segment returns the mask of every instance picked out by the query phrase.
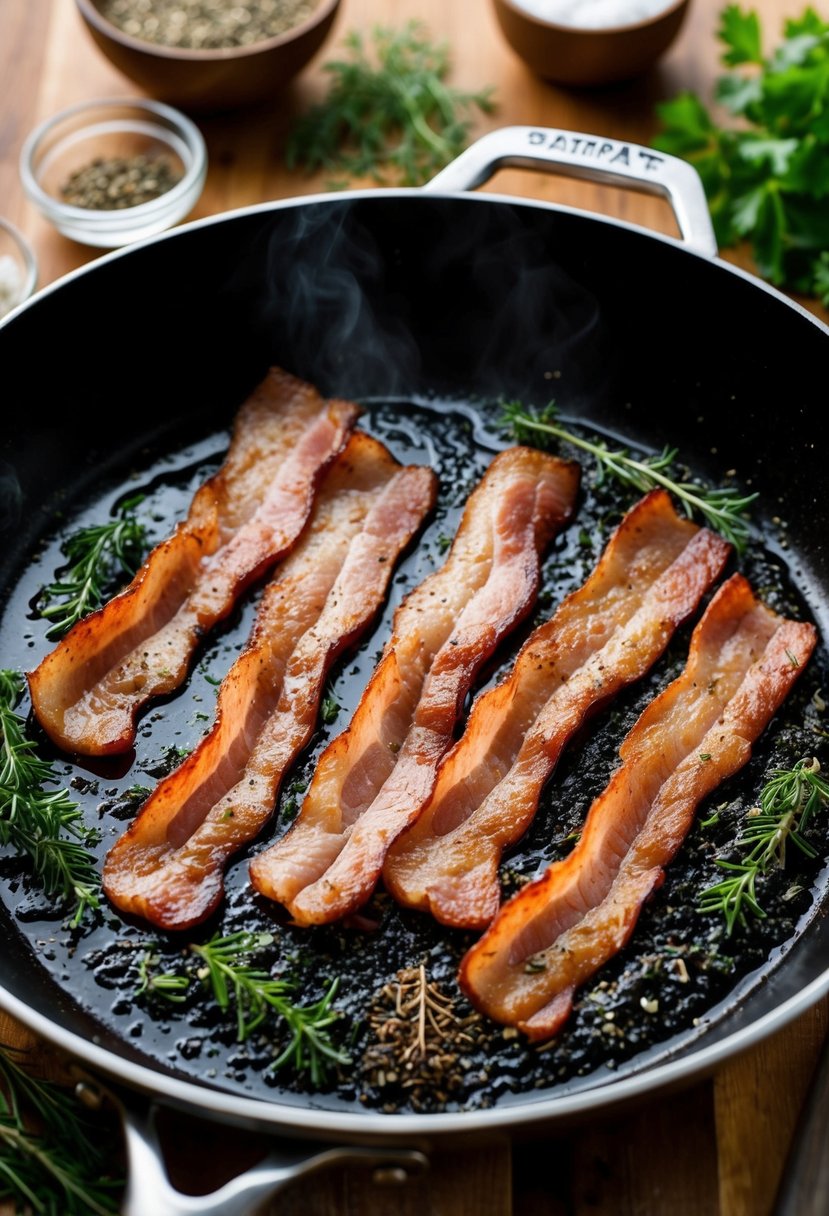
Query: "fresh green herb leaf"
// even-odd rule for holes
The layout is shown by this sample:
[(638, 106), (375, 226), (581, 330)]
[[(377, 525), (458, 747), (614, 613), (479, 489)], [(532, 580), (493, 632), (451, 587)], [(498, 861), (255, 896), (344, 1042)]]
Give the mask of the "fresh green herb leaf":
[(721, 14), (718, 35), (727, 49), (723, 56), (723, 61), (730, 66), (752, 63), (761, 65), (763, 61), (762, 53), (760, 19), (755, 11), (743, 11), (736, 3), (726, 7)]
[(160, 956), (152, 950), (146, 950), (138, 963), (139, 984), (135, 991), (135, 997), (139, 998), (146, 995), (155, 995), (173, 1003), (181, 1003), (185, 1001), (190, 982), (189, 976), (172, 973), (156, 973), (155, 969), (160, 961)]
[(40, 615), (52, 622), (46, 635), (51, 639), (59, 638), (79, 620), (98, 607), (117, 576), (124, 574), (132, 578), (142, 561), (146, 547), (146, 528), (135, 516), (134, 509), (143, 499), (139, 495), (124, 503), (115, 518), (105, 524), (82, 528), (67, 539), (61, 548), (69, 563), (59, 571), (64, 577), (43, 587), (38, 598)]
[(658, 456), (634, 457), (625, 449), (612, 449), (602, 440), (588, 440), (569, 431), (558, 422), (558, 412), (553, 402), (540, 411), (525, 407), (519, 401), (504, 404), (502, 422), (515, 440), (543, 446), (548, 440), (563, 441), (591, 454), (596, 458), (601, 472), (606, 472), (623, 484), (644, 493), (660, 485), (679, 499), (688, 515), (697, 514), (707, 521), (739, 550), (744, 549), (749, 533), (745, 510), (758, 495), (741, 495), (735, 487), (709, 488), (695, 482), (672, 477), (669, 472), (677, 454), (675, 449), (665, 448)]
[(451, 67), (447, 45), (433, 43), (421, 22), (410, 22), (398, 31), (381, 27), (374, 28), (371, 49), (358, 32), (351, 33), (345, 40), (346, 57), (323, 65), (332, 81), (326, 99), (298, 121), (289, 137), (285, 158), (290, 168), (302, 164), (306, 169), (413, 185), (422, 184), (457, 156), (465, 147), (474, 109), (488, 112), (494, 107), (490, 89), (468, 94), (445, 83)]
[(68, 1094), (54, 1083), (35, 1078), (22, 1069), (12, 1048), (0, 1047), (0, 1199), (13, 1200), (16, 1210), (54, 1216), (110, 1216), (121, 1209), (118, 1200), (124, 1181), (112, 1175), (111, 1167), (117, 1149), (114, 1140), (99, 1126), (93, 1124)]
[(125, 790), (124, 796), (131, 801), (142, 802), (146, 800), (152, 792), (150, 788), (137, 783), (135, 783)]
[(816, 811), (829, 805), (829, 782), (820, 775), (820, 764), (816, 758), (799, 760), (790, 770), (775, 770), (761, 792), (758, 807), (749, 812), (736, 844), (748, 852), (743, 861), (738, 863), (717, 859), (717, 865), (729, 875), (723, 881), (708, 888), (700, 895), (699, 912), (724, 915), (729, 936), (739, 920), (743, 924), (748, 914), (761, 919), (765, 917), (756, 890), (758, 881), (775, 867), (784, 867), (787, 844), (792, 843), (805, 857), (814, 858), (817, 854), (803, 834)]
[(330, 725), (335, 721), (340, 711), (341, 706), (333, 695), (329, 693), (323, 698), (320, 711), (320, 716), (323, 724)]
[(321, 1082), (331, 1064), (346, 1065), (350, 1058), (333, 1043), (328, 1030), (340, 1015), (332, 1004), (338, 985), (337, 979), (333, 980), (320, 1000), (310, 1005), (296, 1005), (290, 998), (295, 986), (289, 978), (274, 978), (268, 972), (249, 965), (249, 960), (273, 942), (272, 934), (239, 932), (226, 937), (215, 936), (203, 945), (190, 947), (202, 964), (196, 974), (210, 989), (219, 1007), (224, 1010), (235, 1009), (238, 1041), (242, 1042), (273, 1013), (289, 1027), (290, 1041), (273, 1063), (275, 1070), (289, 1062), (297, 1072), (307, 1071), (315, 1084)]
[(46, 893), (76, 903), (73, 924), (78, 925), (86, 910), (98, 908), (99, 882), (94, 856), (84, 847), (96, 838), (97, 833), (85, 827), (80, 810), (66, 789), (44, 790), (44, 784), (57, 784), (58, 778), (52, 765), (38, 756), (34, 742), (26, 737), (24, 719), (15, 712), (23, 693), (24, 681), (16, 671), (0, 669), (0, 843), (30, 857), (35, 875)]
[(698, 169), (703, 181), (719, 243), (725, 247), (745, 238), (750, 240), (758, 271), (774, 283), (796, 291), (815, 294), (829, 307), (829, 208), (825, 205), (829, 189), (829, 23), (811, 9), (784, 24), (783, 40), (768, 58), (763, 55), (761, 25), (756, 13), (732, 4), (722, 11), (719, 35), (724, 46), (723, 61), (727, 66), (745, 69), (728, 75), (718, 81), (714, 97), (740, 119), (736, 126), (717, 126), (702, 101), (694, 94), (685, 93), (657, 107), (664, 128), (655, 143), (661, 150), (685, 157)]

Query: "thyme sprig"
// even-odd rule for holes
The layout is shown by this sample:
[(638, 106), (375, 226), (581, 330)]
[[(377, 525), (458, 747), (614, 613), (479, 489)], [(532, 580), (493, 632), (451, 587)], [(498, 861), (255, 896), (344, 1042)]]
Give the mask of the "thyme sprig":
[(99, 880), (94, 856), (84, 847), (96, 839), (97, 832), (85, 827), (80, 809), (64, 787), (47, 792), (43, 785), (59, 782), (53, 766), (38, 756), (34, 742), (26, 737), (24, 719), (15, 712), (23, 692), (23, 678), (13, 670), (0, 670), (0, 844), (9, 846), (31, 859), (35, 875), (47, 894), (75, 902), (74, 924), (78, 925), (86, 910), (98, 908)]
[(102, 604), (106, 592), (116, 577), (122, 574), (132, 577), (143, 560), (147, 539), (146, 526), (135, 517), (134, 510), (144, 496), (136, 496), (122, 504), (116, 517), (106, 523), (82, 528), (67, 538), (61, 549), (69, 562), (57, 572), (63, 576), (42, 588), (38, 598), (38, 608), (41, 616), (52, 622), (47, 632), (49, 639), (61, 638), (77, 621)]
[(829, 805), (829, 782), (820, 775), (820, 764), (816, 758), (799, 760), (792, 768), (775, 770), (761, 792), (758, 806), (749, 811), (736, 843), (739, 848), (749, 850), (742, 863), (718, 858), (717, 865), (728, 874), (727, 878), (702, 892), (698, 907), (701, 913), (724, 915), (729, 936), (738, 922), (744, 923), (748, 914), (760, 919), (766, 915), (759, 902), (756, 882), (775, 868), (785, 866), (786, 846), (792, 843), (806, 858), (814, 858), (817, 852), (802, 834), (818, 810)]
[[(308, 1072), (313, 1083), (322, 1083), (330, 1066), (350, 1064), (349, 1056), (335, 1046), (328, 1030), (341, 1014), (332, 1006), (339, 982), (334, 978), (320, 1000), (310, 1005), (295, 1004), (290, 997), (297, 985), (290, 977), (272, 977), (269, 972), (251, 965), (249, 961), (274, 941), (271, 934), (239, 931), (224, 937), (216, 935), (203, 945), (191, 945), (190, 949), (200, 962), (195, 975), (211, 992), (221, 1010), (235, 1010), (237, 1041), (244, 1042), (273, 1013), (288, 1025), (291, 1040), (270, 1066), (277, 1069), (290, 1062), (296, 1072)], [(190, 980), (188, 975), (169, 973), (154, 977), (150, 970), (158, 961), (158, 955), (144, 955), (139, 968), (141, 984), (137, 995), (150, 991), (171, 1001), (182, 1001)]]
[(323, 65), (332, 82), (325, 100), (299, 119), (289, 137), (285, 157), (290, 168), (302, 163), (310, 172), (318, 169), (360, 177), (371, 176), (380, 183), (390, 178), (405, 185), (420, 185), (457, 156), (465, 146), (474, 109), (488, 112), (494, 107), (490, 88), (467, 94), (445, 83), (451, 66), (447, 45), (432, 43), (424, 24), (413, 20), (397, 31), (380, 26), (373, 29), (371, 50), (359, 32), (349, 33), (344, 42), (347, 57)]
[(138, 964), (139, 985), (135, 991), (135, 997), (139, 998), (147, 994), (152, 994), (174, 1003), (184, 1003), (190, 982), (188, 976), (171, 973), (158, 973), (154, 970), (160, 962), (160, 955), (151, 949), (144, 952)]
[(124, 1182), (111, 1174), (113, 1144), (101, 1139), (101, 1129), (90, 1123), (67, 1092), (54, 1083), (35, 1078), (21, 1068), (12, 1049), (0, 1045), (0, 1199), (12, 1199), (20, 1209), (50, 1216), (106, 1216), (119, 1210), (117, 1199)]
[(666, 447), (659, 454), (643, 457), (634, 456), (625, 448), (612, 449), (602, 440), (590, 440), (573, 433), (558, 422), (559, 412), (553, 402), (539, 410), (530, 409), (519, 402), (507, 402), (503, 406), (502, 423), (518, 442), (529, 442), (541, 447), (551, 439), (563, 441), (591, 454), (598, 460), (600, 475), (607, 473), (621, 483), (644, 493), (659, 486), (669, 491), (681, 502), (688, 516), (699, 515), (740, 551), (744, 550), (749, 537), (749, 525), (745, 515), (746, 509), (756, 498), (757, 494), (742, 495), (735, 486), (712, 488), (684, 478), (678, 479), (669, 472), (677, 458), (677, 449)]
[(361, 1073), (369, 1083), (382, 1091), (387, 1102), (385, 1109), (393, 1109), (395, 1092), (402, 1089), (415, 1109), (420, 1110), (444, 1103), (455, 1090), (460, 1089), (469, 1070), (469, 1056), (480, 1046), (483, 1034), (481, 1015), (474, 1011), (464, 1011), (459, 997), (448, 994), (437, 982), (428, 979), (425, 963), (415, 967), (403, 969), (376, 994), (368, 1013), (369, 1042), (361, 1063)]

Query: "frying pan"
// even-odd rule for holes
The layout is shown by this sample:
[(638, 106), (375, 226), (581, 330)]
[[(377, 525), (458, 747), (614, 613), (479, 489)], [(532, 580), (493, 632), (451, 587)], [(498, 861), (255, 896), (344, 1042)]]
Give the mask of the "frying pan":
[[(569, 415), (653, 449), (668, 441), (692, 458), (695, 473), (717, 480), (730, 468), (759, 495), (759, 518), (784, 515), (795, 582), (826, 636), (829, 577), (827, 501), (820, 439), (825, 405), (817, 390), (829, 358), (829, 331), (797, 305), (745, 273), (719, 261), (701, 186), (689, 165), (633, 145), (562, 131), (516, 127), (485, 136), (423, 190), (362, 191), (265, 205), (206, 220), (107, 257), (45, 290), (0, 325), (4, 420), (0, 473), (3, 513), (0, 585), (6, 595), (27, 562), (52, 510), (82, 497), (148, 447), (209, 426), (217, 402), (224, 420), (269, 363), (287, 367), (331, 395), (392, 400), (517, 397), (542, 403), (554, 393)], [(172, 1075), (144, 1057), (69, 999), (30, 955), (8, 914), (3, 913), (5, 952), (0, 1005), (110, 1086), (123, 1106), (131, 1167), (125, 1211), (133, 1215), (244, 1212), (295, 1176), (360, 1153), (415, 1168), (432, 1141), (575, 1119), (693, 1079), (782, 1026), (829, 990), (829, 946), (824, 918), (817, 914), (783, 952), (786, 958), (709, 1028), (654, 1064), (589, 1088), (461, 1113), (394, 1115), (260, 1101)], [(281, 1137), (279, 1150), (262, 1165), (209, 1197), (181, 1197), (167, 1183), (151, 1126), (155, 1103)], [(682, 235), (679, 240), (557, 206), (468, 192), (506, 165), (539, 168), (660, 193), (672, 203)]]

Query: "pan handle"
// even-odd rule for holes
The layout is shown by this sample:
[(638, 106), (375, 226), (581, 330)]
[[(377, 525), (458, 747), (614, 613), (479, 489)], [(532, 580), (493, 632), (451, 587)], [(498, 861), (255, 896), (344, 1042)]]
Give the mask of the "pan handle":
[(209, 1194), (191, 1196), (174, 1189), (167, 1174), (155, 1125), (156, 1106), (140, 1095), (119, 1089), (117, 1096), (111, 1089), (95, 1086), (98, 1094), (102, 1093), (119, 1108), (123, 1123), (127, 1158), (128, 1180), (121, 1216), (248, 1216), (290, 1184), (304, 1177), (331, 1167), (356, 1164), (372, 1167), (378, 1172), (378, 1181), (401, 1183), (428, 1168), (428, 1157), (416, 1150), (375, 1148), (367, 1149), (337, 1145), (310, 1145), (306, 1143), (284, 1141), (261, 1162)]
[(543, 168), (555, 173), (628, 188), (665, 197), (672, 207), (684, 242), (695, 251), (709, 257), (717, 256), (717, 244), (701, 180), (695, 169), (686, 161), (633, 143), (564, 130), (525, 126), (512, 126), (493, 131), (475, 142), (423, 188), (430, 192), (453, 192), (473, 190), (487, 182), (496, 171), (504, 167)]

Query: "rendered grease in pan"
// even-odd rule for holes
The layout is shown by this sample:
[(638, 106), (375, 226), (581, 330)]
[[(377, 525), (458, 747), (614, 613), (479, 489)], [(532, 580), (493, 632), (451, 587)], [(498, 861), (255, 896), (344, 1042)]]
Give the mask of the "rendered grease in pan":
[[(439, 565), (466, 498), (503, 438), (493, 424), (498, 412), (478, 405), (394, 402), (371, 405), (364, 422), (402, 461), (430, 463), (442, 479), (438, 513), (394, 576), (391, 600), (369, 639), (339, 666), (331, 690), (341, 709), (335, 722), (318, 730), (310, 749), (284, 782), (275, 824), (229, 870), (225, 905), (213, 920), (183, 939), (122, 921), (107, 907), (72, 932), (28, 879), (18, 858), (0, 860), (0, 893), (32, 953), (66, 993), (155, 1066), (241, 1094), (336, 1109), (424, 1110), (481, 1107), (590, 1085), (637, 1068), (689, 1042), (729, 1009), (741, 993), (761, 980), (810, 919), (824, 893), (818, 878), (829, 849), (829, 815), (817, 818), (809, 833), (819, 858), (813, 863), (798, 855), (764, 881), (760, 899), (767, 916), (726, 937), (722, 921), (696, 911), (697, 895), (719, 877), (714, 858), (728, 848), (771, 767), (790, 764), (805, 755), (829, 756), (813, 694), (827, 684), (827, 656), (821, 647), (787, 705), (758, 744), (748, 767), (714, 794), (712, 805), (721, 808), (716, 824), (694, 827), (662, 886), (643, 911), (632, 941), (578, 996), (574, 1013), (559, 1038), (543, 1050), (527, 1045), (522, 1037), (480, 1019), (466, 1038), (447, 1041), (444, 1063), (430, 1083), (414, 1070), (377, 1068), (376, 1029), (391, 1006), (382, 991), (401, 971), (421, 965), (461, 1021), (473, 1012), (455, 986), (455, 967), (474, 935), (444, 929), (423, 914), (402, 911), (382, 891), (365, 909), (359, 925), (302, 930), (287, 925), (279, 910), (254, 896), (247, 881), (247, 858), (283, 830), (296, 809), (320, 750), (347, 723), (387, 635), (392, 611), (408, 589)], [(150, 947), (160, 956), (159, 970), (180, 970), (187, 943), (241, 930), (273, 932), (276, 940), (266, 964), (284, 967), (299, 979), (298, 1001), (318, 1000), (332, 976), (339, 976), (337, 1035), (354, 1062), (321, 1088), (269, 1064), (285, 1043), (277, 1031), (258, 1032), (245, 1044), (236, 1043), (234, 1017), (220, 1014), (203, 992), (176, 1006), (136, 996), (139, 958)], [(58, 755), (55, 760), (90, 823), (101, 827), (101, 856), (135, 813), (143, 792), (195, 745), (212, 720), (217, 685), (246, 639), (255, 609), (255, 593), (205, 646), (185, 687), (172, 700), (156, 704), (142, 719), (134, 758), (89, 769)], [(123, 481), (67, 515), (34, 558), (8, 602), (0, 633), (4, 665), (30, 669), (48, 649), (45, 624), (31, 608), (37, 592), (60, 564), (60, 540), (80, 524), (105, 517), (122, 494), (146, 493), (141, 509), (157, 540), (181, 517), (197, 484), (218, 464), (227, 436), (214, 434), (143, 469), (124, 469)], [(570, 849), (588, 808), (616, 765), (618, 745), (644, 705), (683, 667), (691, 627), (682, 630), (651, 675), (592, 721), (562, 759), (530, 831), (501, 867), (507, 892)], [(595, 478), (586, 467), (579, 513), (547, 557), (537, 613), (484, 676), (487, 684), (504, 672), (529, 629), (587, 576), (621, 514), (635, 497)], [(755, 545), (739, 565), (771, 607), (801, 616), (807, 612), (780, 555)]]

